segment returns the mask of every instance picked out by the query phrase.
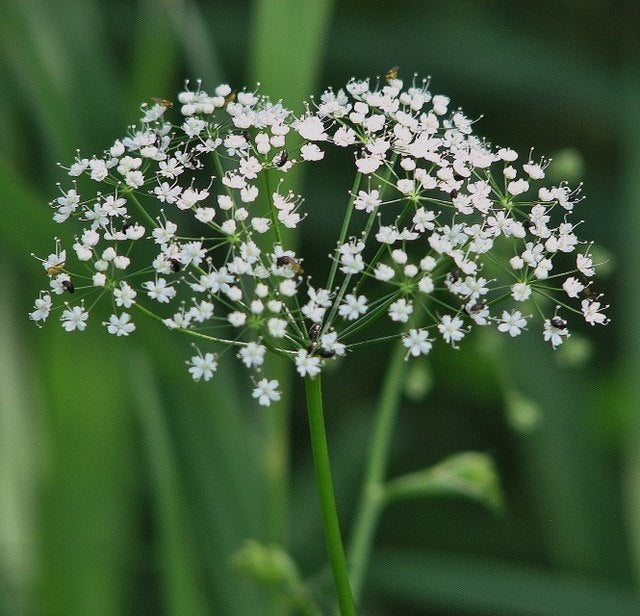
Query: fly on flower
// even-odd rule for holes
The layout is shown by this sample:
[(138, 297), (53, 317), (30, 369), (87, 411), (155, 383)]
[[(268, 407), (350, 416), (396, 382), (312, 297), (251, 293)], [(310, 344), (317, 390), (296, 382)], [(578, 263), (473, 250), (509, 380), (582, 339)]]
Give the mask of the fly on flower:
[(303, 275), (304, 271), (300, 263), (291, 257), (287, 255), (283, 255), (276, 258), (276, 266), (280, 267), (285, 266), (291, 269), (292, 272), (297, 275)]
[(152, 100), (157, 104), (162, 106), (163, 107), (168, 108), (172, 108), (175, 104), (171, 101), (163, 98), (153, 97), (152, 96)]
[(398, 78), (399, 68), (398, 66), (394, 66), (387, 71), (385, 75), (385, 80), (389, 83), (397, 79)]

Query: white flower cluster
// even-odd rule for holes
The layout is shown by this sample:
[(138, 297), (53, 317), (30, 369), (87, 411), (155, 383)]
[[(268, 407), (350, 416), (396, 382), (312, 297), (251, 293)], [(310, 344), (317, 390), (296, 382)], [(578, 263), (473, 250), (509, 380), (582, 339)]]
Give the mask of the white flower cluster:
[[(473, 325), (494, 327), (510, 336), (518, 336), (530, 320), (529, 310), (542, 316), (542, 335), (555, 349), (570, 334), (560, 310), (581, 314), (590, 325), (607, 323), (601, 298), (590, 289), (594, 270), (589, 243), (579, 240), (571, 216), (580, 194), (565, 185), (541, 186), (548, 160), (520, 162), (512, 148), (495, 148), (472, 133), (472, 122), (443, 95), (431, 96), (426, 80), (406, 87), (392, 74), (380, 83), (351, 80), (343, 91), (328, 90), (299, 117), (264, 96), (220, 85), (211, 96), (199, 87), (178, 94), (179, 110), (164, 99), (142, 107), (142, 120), (100, 157), (78, 158), (67, 170), (73, 184), (52, 202), (56, 223), (76, 221), (77, 231), (69, 251), (57, 239), (55, 252), (42, 261), (50, 286), (40, 293), (30, 318), (41, 323), (57, 308), (65, 331), (85, 330), (91, 308), (103, 294), (111, 296), (114, 312), (105, 324), (109, 333), (125, 337), (136, 329), (129, 310), (159, 318), (167, 327), (189, 333), (212, 345), (236, 347), (240, 362), (261, 375), (269, 352), (291, 357), (300, 376), (316, 376), (325, 362), (368, 340), (361, 331), (382, 317), (400, 324), (407, 357), (429, 353), (436, 336), (455, 347)], [(305, 219), (303, 197), (281, 189), (280, 178), (297, 164), (321, 161), (332, 146), (353, 151), (355, 182), (343, 208), (344, 218), (334, 253), (328, 258), (326, 284), (318, 287), (305, 275), (303, 257), (285, 244), (283, 229), (295, 229)], [(188, 363), (193, 379), (209, 380), (217, 370), (218, 355), (198, 350)], [(264, 406), (280, 398), (277, 380), (256, 380), (253, 395)], [(63, 296), (68, 300), (54, 307), (54, 296)]]

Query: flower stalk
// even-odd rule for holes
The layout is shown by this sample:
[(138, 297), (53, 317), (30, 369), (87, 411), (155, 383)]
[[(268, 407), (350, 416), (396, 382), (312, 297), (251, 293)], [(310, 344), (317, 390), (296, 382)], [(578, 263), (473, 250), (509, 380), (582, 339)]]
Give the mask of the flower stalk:
[(320, 501), (325, 539), (341, 616), (355, 616), (355, 610), (336, 509), (324, 423), (321, 381), (319, 375), (314, 378), (306, 376), (305, 381), (305, 387), (316, 484)]
[[(372, 440), (369, 449), (359, 508), (355, 520), (348, 551), (351, 574), (351, 582), (354, 599), (357, 603), (360, 596), (367, 565), (372, 547), (378, 520), (384, 504), (384, 484), (391, 441), (405, 379), (407, 364), (406, 360), (407, 349), (399, 339), (393, 351), (385, 374), (375, 418), (375, 422)], [(409, 326), (415, 327), (415, 316), (409, 320)]]

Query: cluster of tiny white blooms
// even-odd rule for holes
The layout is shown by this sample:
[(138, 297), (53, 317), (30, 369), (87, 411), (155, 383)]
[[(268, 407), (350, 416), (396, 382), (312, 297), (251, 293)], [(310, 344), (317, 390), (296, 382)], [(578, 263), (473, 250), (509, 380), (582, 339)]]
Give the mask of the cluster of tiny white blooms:
[[(513, 149), (497, 148), (472, 133), (473, 123), (443, 95), (431, 95), (426, 79), (406, 87), (394, 74), (376, 82), (350, 80), (345, 89), (327, 91), (298, 118), (280, 103), (251, 91), (232, 92), (228, 85), (219, 85), (211, 96), (199, 86), (179, 93), (177, 106), (164, 99), (142, 107), (142, 119), (100, 156), (80, 156), (66, 169), (71, 182), (52, 203), (55, 222), (75, 225), (75, 237), (66, 244), (56, 239), (56, 250), (41, 261), (49, 280), (29, 317), (40, 325), (56, 310), (65, 331), (86, 330), (91, 310), (102, 296), (110, 297), (114, 312), (103, 325), (111, 335), (127, 336), (136, 330), (132, 312), (158, 318), (166, 327), (198, 337), (201, 346), (187, 363), (194, 380), (210, 380), (218, 368), (219, 351), (229, 348), (252, 374), (253, 396), (263, 406), (279, 399), (278, 382), (268, 377), (268, 356), (279, 353), (292, 359), (300, 376), (316, 376), (325, 364), (354, 346), (373, 341), (362, 332), (382, 317), (395, 323), (409, 358), (427, 354), (438, 337), (455, 348), (474, 326), (492, 326), (512, 338), (528, 328), (533, 316), (541, 317), (543, 337), (555, 348), (570, 334), (564, 316), (575, 312), (591, 325), (607, 323), (606, 307), (590, 285), (595, 272), (590, 243), (578, 239), (571, 217), (580, 200), (579, 189), (542, 185), (548, 160), (520, 159)], [(283, 189), (279, 180), (297, 164), (322, 161), (329, 148), (349, 148), (353, 153), (355, 181), (342, 207), (345, 217), (326, 267), (326, 280), (313, 281), (305, 274), (303, 258), (283, 241), (283, 229), (296, 229), (305, 218), (303, 197)]]

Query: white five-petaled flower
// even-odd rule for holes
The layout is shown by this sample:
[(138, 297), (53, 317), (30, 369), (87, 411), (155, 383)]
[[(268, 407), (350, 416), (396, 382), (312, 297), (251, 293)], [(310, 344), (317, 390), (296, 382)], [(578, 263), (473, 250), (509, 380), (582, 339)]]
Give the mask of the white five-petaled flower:
[(142, 283), (142, 286), (147, 290), (147, 294), (150, 298), (162, 303), (168, 303), (176, 294), (176, 290), (169, 284), (165, 278), (158, 278), (155, 282), (149, 281)]
[(315, 356), (310, 355), (306, 349), (299, 349), (295, 358), (296, 370), (301, 377), (309, 376), (312, 377), (320, 373), (321, 370), (320, 365), (320, 358)]
[(407, 357), (410, 355), (414, 357), (421, 355), (425, 355), (429, 353), (432, 347), (432, 342), (428, 337), (428, 331), (421, 329), (410, 329), (407, 335), (404, 336), (402, 340), (403, 344), (408, 350)]
[(453, 346), (464, 337), (465, 333), (463, 329), (463, 320), (457, 316), (452, 317), (451, 315), (442, 315), (438, 328), (445, 342), (452, 344)]
[(37, 322), (42, 320), (43, 322), (47, 319), (52, 307), (52, 300), (50, 294), (44, 294), (43, 296), (35, 300), (35, 310), (29, 314), (29, 318)]
[(605, 314), (601, 311), (606, 309), (609, 306), (604, 306), (599, 302), (594, 300), (584, 299), (581, 303), (581, 308), (585, 321), (591, 325), (608, 323), (608, 319)]
[(343, 303), (339, 307), (339, 313), (345, 320), (355, 320), (367, 312), (367, 300), (366, 296), (362, 295), (357, 296), (353, 294), (349, 294), (345, 296)]
[(239, 350), (238, 356), (247, 368), (253, 368), (251, 367), (259, 368), (263, 365), (266, 349), (264, 346), (254, 342), (250, 342)]
[(76, 305), (63, 311), (61, 318), (63, 328), (68, 332), (77, 330), (80, 331), (84, 331), (87, 325), (88, 313), (82, 305)]
[(512, 337), (518, 336), (525, 327), (526, 327), (527, 321), (520, 312), (516, 310), (512, 312), (504, 311), (498, 326), (498, 330), (502, 332), (507, 332)]
[(253, 398), (257, 399), (259, 404), (263, 406), (270, 406), (271, 402), (279, 401), (281, 397), (281, 392), (276, 389), (280, 385), (276, 379), (270, 380), (264, 378), (257, 382), (252, 394)]
[(210, 380), (217, 369), (217, 363), (216, 356), (208, 351), (204, 356), (200, 354), (193, 356), (188, 363), (189, 367), (189, 371), (195, 381), (202, 379), (206, 381)]
[(115, 315), (111, 315), (108, 323), (105, 323), (108, 333), (118, 336), (126, 336), (135, 330), (135, 324), (131, 320), (129, 313), (123, 313), (119, 316)]

